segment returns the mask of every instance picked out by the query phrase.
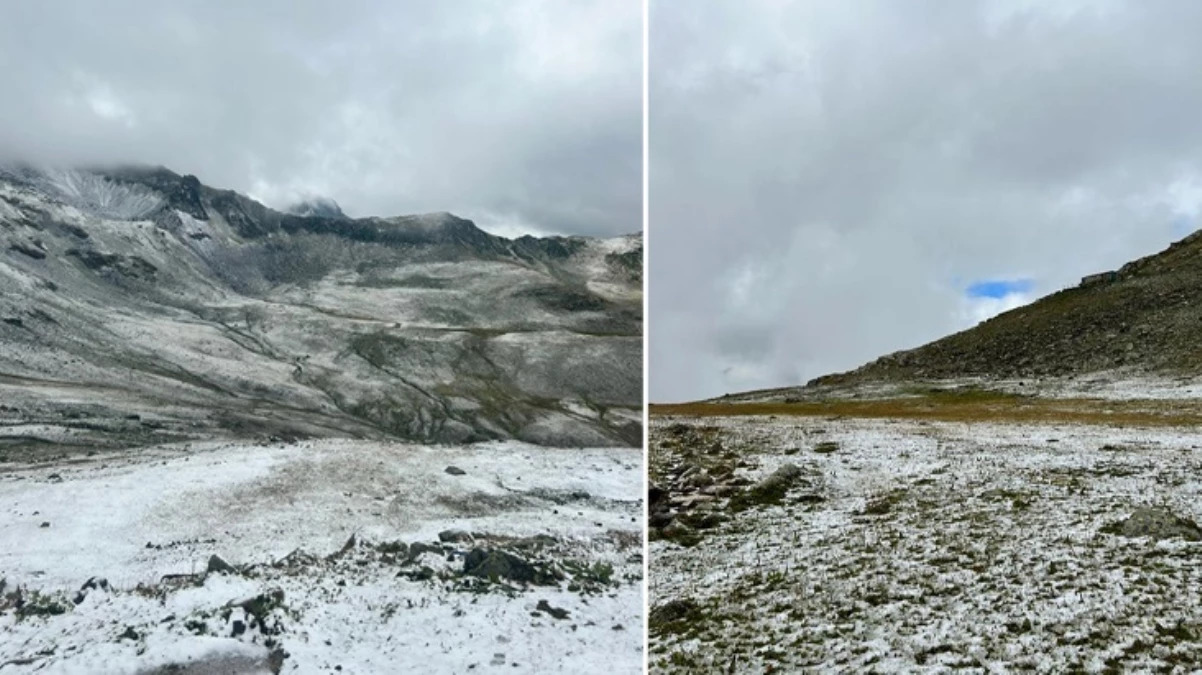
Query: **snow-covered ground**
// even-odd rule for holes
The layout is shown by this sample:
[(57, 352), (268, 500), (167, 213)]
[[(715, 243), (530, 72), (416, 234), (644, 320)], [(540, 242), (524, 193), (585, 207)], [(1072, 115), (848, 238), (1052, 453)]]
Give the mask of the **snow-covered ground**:
[[(51, 466), (15, 467), (0, 477), (0, 669), (1, 673), (314, 672), (384, 673), (410, 671), (594, 672), (598, 662), (614, 673), (639, 673), (642, 661), (641, 452), (636, 449), (556, 449), (504, 442), (452, 448), (328, 440), (271, 445), (200, 443), (161, 446)], [(236, 569), (205, 573), (214, 554)], [(466, 572), (484, 556), (494, 565), (476, 576)], [(536, 583), (521, 577), (538, 570)]]
[(834, 399), (838, 400), (898, 398), (924, 396), (932, 389), (951, 390), (969, 388), (1054, 399), (1086, 399), (1128, 401), (1193, 401), (1202, 398), (1202, 378), (1191, 376), (1171, 377), (1132, 370), (1113, 370), (1072, 377), (1055, 377), (1012, 379), (973, 377), (950, 379), (892, 382), (875, 382), (763, 390), (711, 399), (718, 402), (764, 402), (788, 399), (807, 400)]
[[(1055, 398), (1093, 398), (1109, 400), (1131, 400), (1136, 399), (1173, 401), (1202, 398), (1202, 379), (1195, 377), (1181, 377), (1171, 378), (1122, 372), (1106, 372), (1071, 378), (1053, 379), (1039, 383), (1039, 395)], [(1021, 393), (1029, 384), (1017, 385), (1013, 382), (1002, 381), (998, 389)]]
[[(1156, 507), (1186, 519), (1202, 519), (1202, 434), (1195, 429), (1149, 429), (1054, 425), (933, 423), (921, 421), (746, 417), (653, 419), (651, 462), (660, 484), (701, 485), (759, 480), (788, 463), (798, 466), (800, 477), (782, 502), (737, 510), (713, 488), (671, 499), (677, 519), (697, 523), (716, 513), (705, 529), (666, 531), (650, 548), (651, 672), (1195, 672), (1202, 660), (1202, 565), (1202, 543), (1177, 538), (1125, 537), (1110, 529), (1142, 507)], [(733, 466), (735, 479), (720, 477)]]

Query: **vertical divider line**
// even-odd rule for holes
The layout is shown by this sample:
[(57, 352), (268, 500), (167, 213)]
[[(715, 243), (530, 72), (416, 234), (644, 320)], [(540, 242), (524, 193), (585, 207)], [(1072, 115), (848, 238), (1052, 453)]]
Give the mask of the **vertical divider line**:
[(643, 658), (643, 673), (649, 672), (649, 628), (650, 594), (649, 507), (648, 499), (649, 481), (649, 352), (650, 319), (649, 310), (650, 277), (649, 272), (650, 236), (649, 215), (649, 10), (650, 0), (642, 0), (642, 174), (643, 286), (643, 383), (642, 492), (643, 515), (640, 527), (643, 540), (643, 617), (642, 626)]

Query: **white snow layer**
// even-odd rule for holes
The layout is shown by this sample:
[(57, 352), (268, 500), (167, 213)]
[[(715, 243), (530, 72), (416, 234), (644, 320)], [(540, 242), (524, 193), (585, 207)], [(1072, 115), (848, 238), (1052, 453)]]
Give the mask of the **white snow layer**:
[[(9, 673), (144, 673), (185, 665), (189, 672), (331, 672), (338, 666), (348, 673), (462, 672), (485, 666), (510, 672), (590, 672), (637, 673), (642, 664), (641, 519), (641, 451), (626, 449), (564, 450), (509, 442), (450, 448), (332, 440), (281, 445), (193, 444), (153, 448), (52, 468), (27, 467), (0, 476), (0, 648), (0, 670)], [(465, 592), (437, 579), (422, 583), (404, 579), (373, 550), (338, 561), (295, 567), (270, 565), (298, 549), (321, 557), (338, 550), (352, 533), (361, 541), (431, 542), (449, 528), (503, 538), (553, 535), (582, 560), (611, 565), (627, 578), (600, 593), (584, 594), (557, 586), (539, 586), (507, 592)], [(254, 624), (239, 602), (279, 589), (285, 601), (269, 615), (278, 632)], [(258, 565), (241, 575), (209, 574), (178, 585), (163, 576), (203, 572), (212, 553), (236, 565)], [(19, 587), (29, 607), (57, 601), (65, 613), (42, 615), (2, 610)], [(462, 566), (440, 554), (422, 553), (420, 564), (441, 572)], [(561, 621), (535, 609), (542, 600), (571, 614)], [(578, 500), (556, 507), (538, 496), (574, 493)], [(615, 532), (636, 543), (621, 551), (611, 545)], [(104, 578), (109, 587), (78, 590), (91, 577)], [(287, 651), (281, 667), (271, 652)], [(452, 464), (465, 474), (446, 473)]]

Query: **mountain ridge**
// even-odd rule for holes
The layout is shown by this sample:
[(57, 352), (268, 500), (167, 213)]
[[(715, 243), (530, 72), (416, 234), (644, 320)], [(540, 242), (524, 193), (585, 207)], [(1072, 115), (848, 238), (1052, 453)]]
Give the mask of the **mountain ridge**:
[[(219, 190), (160, 166), (54, 171), (23, 167), (0, 170), (0, 379), (0, 389), (14, 411), (0, 411), (0, 454), (18, 452), (220, 435), (380, 437), (446, 443), (512, 438), (551, 445), (635, 445), (641, 440), (641, 235), (604, 240), (578, 237), (504, 239), (450, 214), (355, 219), (283, 213), (231, 190)], [(607, 260), (615, 249), (638, 258), (640, 272)], [(91, 395), (98, 387), (113, 389), (113, 401)]]
[(820, 376), (799, 387), (782, 387), (731, 394), (714, 400), (769, 400), (796, 396), (807, 397), (832, 388), (849, 389), (920, 382), (1036, 383), (1090, 378), (1158, 381), (1189, 380), (1202, 376), (1202, 341), (1194, 337), (1202, 321), (1202, 230), (1174, 242), (1162, 251), (1130, 261), (1118, 269), (1084, 276), (1077, 284), (1002, 313), (966, 329), (913, 348), (886, 354), (853, 370)]

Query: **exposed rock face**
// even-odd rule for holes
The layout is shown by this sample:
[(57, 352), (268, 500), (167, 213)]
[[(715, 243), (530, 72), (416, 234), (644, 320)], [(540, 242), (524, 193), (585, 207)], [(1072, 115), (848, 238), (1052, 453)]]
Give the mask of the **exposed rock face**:
[(1163, 252), (1128, 263), (1119, 270), (1086, 277), (1079, 286), (1062, 290), (1028, 305), (1006, 312), (969, 329), (915, 349), (887, 355), (854, 371), (817, 378), (810, 385), (845, 384), (968, 377), (1015, 378), (1049, 376), (1074, 376), (1117, 369), (1126, 369), (1164, 375), (1202, 375), (1196, 327), (1202, 319), (1202, 231), (1180, 240)]
[(0, 337), (0, 397), (10, 406), (3, 419), (23, 426), (20, 438), (0, 436), (0, 453), (133, 445), (218, 435), (283, 440), (312, 436), (393, 438), (452, 443), (511, 438), (553, 445), (637, 445), (641, 439), (641, 236), (602, 240), (578, 237), (504, 239), (482, 231), (469, 221), (444, 213), (388, 218), (347, 218), (331, 200), (317, 200), (294, 213), (278, 212), (233, 191), (217, 190), (163, 168), (139, 167), (85, 171), (55, 171), (0, 167)]

